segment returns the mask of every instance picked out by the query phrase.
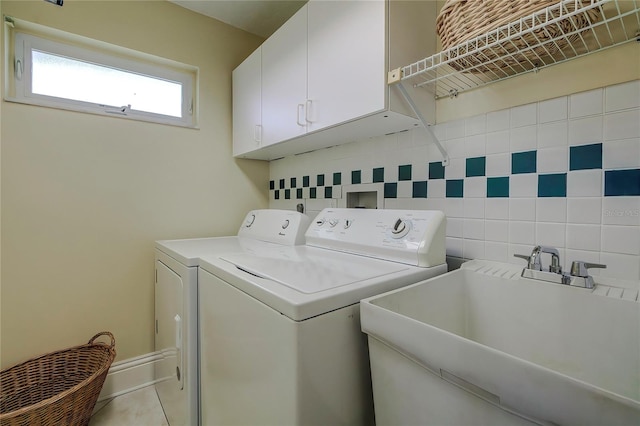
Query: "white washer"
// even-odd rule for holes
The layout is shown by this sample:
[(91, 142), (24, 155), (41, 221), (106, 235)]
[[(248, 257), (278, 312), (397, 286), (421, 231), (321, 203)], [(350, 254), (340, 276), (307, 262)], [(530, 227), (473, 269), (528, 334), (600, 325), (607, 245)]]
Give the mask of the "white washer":
[(306, 245), (272, 248), (202, 257), (199, 270), (200, 295), (199, 300), (201, 387), (201, 420), (204, 425), (314, 425), (375, 424), (366, 337), (360, 330), (359, 301), (364, 298), (426, 279), (446, 272), (445, 255), (445, 215), (438, 211), (324, 209), (312, 223), (306, 233)]
[(199, 257), (243, 250), (247, 252), (283, 245), (303, 244), (305, 231), (311, 221), (308, 217), (297, 212), (280, 210), (256, 210), (248, 213), (239, 229), (237, 236), (193, 239), (156, 241), (155, 255), (155, 349), (160, 359), (155, 364), (156, 390), (166, 416), (170, 425), (199, 425), (197, 320), (198, 274)]

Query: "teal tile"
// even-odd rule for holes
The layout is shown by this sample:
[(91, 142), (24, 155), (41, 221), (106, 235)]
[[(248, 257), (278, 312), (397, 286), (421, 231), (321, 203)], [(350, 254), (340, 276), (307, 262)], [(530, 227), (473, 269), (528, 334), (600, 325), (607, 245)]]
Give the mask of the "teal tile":
[(525, 152), (512, 153), (512, 174), (536, 173), (537, 167), (537, 151), (529, 151)]
[(408, 181), (412, 179), (412, 165), (401, 165), (398, 168), (399, 181)]
[(414, 181), (413, 184), (413, 188), (412, 197), (415, 198), (427, 198), (427, 181)]
[(397, 183), (385, 183), (384, 186), (384, 198), (397, 198)]
[(310, 180), (309, 176), (303, 176), (303, 187), (309, 187), (310, 185)]
[(566, 197), (567, 187), (567, 173), (561, 173), (559, 174), (543, 174), (538, 176), (538, 197)]
[(570, 147), (569, 163), (569, 170), (602, 169), (602, 143), (596, 144), (574, 146)]
[(285, 199), (291, 199), (291, 190), (289, 189), (285, 189)]
[(274, 190), (275, 188), (275, 182), (272, 180), (270, 180), (269, 185), (270, 190)]
[(458, 179), (454, 180), (446, 180), (446, 198), (462, 198), (464, 193), (463, 189), (464, 185), (464, 179)]
[(492, 198), (509, 197), (509, 177), (487, 177), (487, 198)]
[(292, 188), (296, 188), (297, 181), (295, 177), (291, 177), (293, 178), (290, 178), (290, 187)]
[(361, 170), (355, 170), (351, 172), (351, 183), (354, 184), (360, 184), (361, 182)]
[(285, 187), (285, 179), (280, 179), (279, 182), (279, 189), (284, 189)]
[(280, 199), (280, 192), (279, 190), (275, 190), (274, 197), (276, 200)]
[(296, 198), (298, 199), (302, 199), (303, 197), (303, 192), (302, 188), (298, 188), (297, 190), (296, 188)]
[(325, 199), (329, 199), (332, 198), (332, 187), (330, 186), (328, 186), (324, 188), (324, 197)]
[(442, 166), (442, 162), (431, 162), (430, 164), (429, 162), (429, 167), (428, 178), (431, 179), (444, 179), (445, 170), (443, 164)]
[(333, 173), (333, 185), (341, 185), (341, 173), (339, 172), (335, 172), (337, 173)]
[(466, 177), (471, 177), (486, 176), (486, 157), (482, 156), (484, 157), (480, 157), (470, 158), (466, 159)]
[(324, 186), (325, 184), (325, 178), (324, 174), (318, 174), (317, 177), (317, 182), (316, 186)]
[(625, 170), (615, 170), (605, 171), (605, 181), (604, 196), (640, 196), (640, 169), (629, 169)]
[(313, 188), (310, 188), (310, 197), (311, 199), (315, 199), (317, 194), (317, 189), (315, 187), (311, 187)]
[(380, 168), (374, 168), (373, 171), (373, 182), (376, 183), (384, 182), (384, 168), (382, 167)]

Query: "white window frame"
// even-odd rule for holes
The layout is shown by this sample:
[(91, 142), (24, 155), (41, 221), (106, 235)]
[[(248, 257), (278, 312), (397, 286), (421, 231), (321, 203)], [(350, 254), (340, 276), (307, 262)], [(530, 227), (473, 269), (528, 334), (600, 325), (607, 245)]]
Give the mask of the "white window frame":
[[(5, 100), (14, 102), (143, 121), (172, 125), (197, 128), (196, 92), (197, 86), (198, 68), (135, 51), (50, 29), (43, 30), (41, 26), (5, 17), (5, 25), (11, 29), (8, 34), (12, 44), (6, 51), (5, 66)], [(123, 105), (106, 105), (32, 93), (31, 53), (34, 49), (39, 51), (137, 74), (178, 83), (182, 86), (181, 117), (160, 114), (136, 110)]]

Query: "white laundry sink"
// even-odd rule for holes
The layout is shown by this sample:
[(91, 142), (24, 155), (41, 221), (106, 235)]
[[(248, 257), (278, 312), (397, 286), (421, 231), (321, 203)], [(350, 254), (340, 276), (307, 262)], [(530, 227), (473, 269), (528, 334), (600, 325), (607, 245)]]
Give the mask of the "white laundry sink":
[[(595, 425), (640, 425), (640, 306), (637, 282), (625, 288), (598, 285), (591, 290), (521, 278), (521, 269), (514, 265), (482, 261), (464, 263), (462, 268), (420, 283), (361, 301), (362, 330), (369, 335), (377, 419), (390, 419), (388, 413), (378, 413), (378, 407), (392, 407), (392, 403), (376, 399), (390, 393), (394, 365), (384, 365), (385, 383), (381, 382), (382, 373), (378, 372), (376, 348), (392, 349), (404, 356), (393, 358), (416, 364), (443, 383), (471, 392), (495, 409), (514, 413), (536, 423)], [(418, 374), (409, 374), (397, 387), (418, 386), (414, 389), (394, 390), (404, 396), (421, 393)], [(421, 394), (416, 399), (417, 411), (431, 396)], [(405, 399), (399, 412), (412, 409)], [(387, 392), (375, 387), (387, 387)]]

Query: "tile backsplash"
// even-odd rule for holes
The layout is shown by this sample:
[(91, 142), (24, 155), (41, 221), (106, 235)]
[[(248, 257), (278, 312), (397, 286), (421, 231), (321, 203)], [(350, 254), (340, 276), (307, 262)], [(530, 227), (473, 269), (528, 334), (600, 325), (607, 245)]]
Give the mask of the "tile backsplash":
[(345, 189), (358, 184), (381, 190), (384, 208), (435, 209), (444, 211), (447, 217), (447, 257), (452, 258), (494, 260), (522, 264), (522, 260), (513, 257), (514, 253), (529, 254), (536, 244), (559, 248), (564, 270), (569, 269), (572, 259), (607, 264), (606, 270), (591, 270), (592, 274), (630, 280), (640, 280), (640, 80), (630, 82), (435, 125), (434, 131), (450, 155), (450, 164), (443, 168), (441, 155), (421, 128), (272, 161), (270, 165), (270, 207), (295, 209), (296, 204), (303, 203), (308, 214), (312, 216), (325, 207), (344, 205)]

